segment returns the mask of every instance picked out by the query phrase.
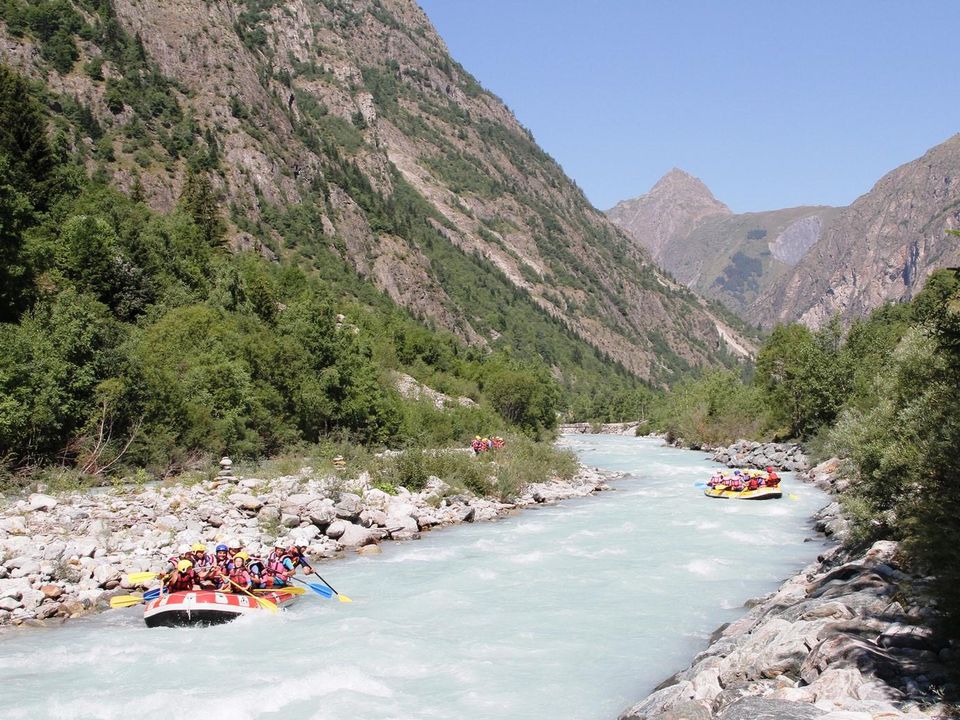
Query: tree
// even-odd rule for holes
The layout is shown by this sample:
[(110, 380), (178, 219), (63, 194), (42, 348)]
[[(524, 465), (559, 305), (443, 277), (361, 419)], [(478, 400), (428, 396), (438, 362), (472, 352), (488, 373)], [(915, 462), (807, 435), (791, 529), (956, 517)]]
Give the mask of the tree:
[(224, 239), (226, 231), (226, 226), (222, 216), (217, 195), (214, 190), (208, 174), (204, 172), (188, 170), (183, 189), (179, 200), (180, 204), (200, 229), (203, 239), (209, 247), (215, 247), (221, 245)]

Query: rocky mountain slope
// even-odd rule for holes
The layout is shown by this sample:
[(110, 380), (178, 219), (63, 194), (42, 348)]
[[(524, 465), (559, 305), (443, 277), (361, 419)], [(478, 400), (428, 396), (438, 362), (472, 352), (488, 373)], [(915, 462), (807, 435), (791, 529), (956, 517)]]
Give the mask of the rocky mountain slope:
[(677, 170), (670, 171), (648, 194), (618, 204), (607, 214), (681, 282), (703, 295), (719, 300), (751, 322), (767, 326), (796, 319), (816, 328), (836, 313), (848, 320), (864, 315), (887, 300), (900, 301), (911, 298), (932, 270), (958, 262), (958, 244), (944, 230), (960, 227), (960, 136), (954, 136), (922, 157), (889, 173), (870, 191), (847, 208), (803, 207), (757, 213), (731, 214), (699, 180)]
[(52, 117), (62, 130), (61, 141), (86, 154), (88, 167), (162, 210), (174, 205), (190, 169), (210, 174), (227, 216), (232, 247), (296, 257), (324, 272), (324, 253), (334, 252), (416, 316), (479, 346), (520, 345), (558, 368), (541, 336), (543, 322), (587, 343), (640, 377), (663, 383), (690, 367), (729, 363), (752, 347), (721, 316), (693, 294), (658, 271), (646, 251), (629, 242), (586, 198), (505, 107), (452, 59), (424, 13), (412, 0), (244, 0), (161, 0), (145, 4), (127, 0), (43, 0), (37, 3), (7, 0), (0, 29), (0, 59), (46, 85)]

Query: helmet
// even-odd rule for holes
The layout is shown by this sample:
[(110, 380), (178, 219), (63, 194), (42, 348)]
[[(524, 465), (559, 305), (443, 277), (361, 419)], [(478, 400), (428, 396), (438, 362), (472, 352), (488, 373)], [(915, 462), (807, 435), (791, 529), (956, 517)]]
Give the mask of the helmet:
[(241, 551), (235, 555), (235, 559), (241, 559), (245, 561), (249, 560), (249, 555), (245, 551)]
[(198, 542), (199, 543), (194, 543), (191, 547), (192, 551), (197, 552), (206, 552), (206, 545)]
[(765, 469), (768, 473), (771, 472), (773, 472), (773, 467), (771, 466), (767, 466)]
[(232, 538), (227, 541), (227, 546), (231, 549), (238, 548), (242, 548), (242, 544), (237, 538)]
[(228, 552), (228, 546), (222, 543), (216, 546), (215, 551), (215, 552), (219, 553), (220, 552)]
[(482, 438), (478, 435), (476, 435), (475, 438), (475, 440), (479, 440)]
[(177, 564), (177, 570), (180, 572), (184, 572), (189, 569), (193, 567), (193, 563), (190, 561), (185, 559), (181, 559)]

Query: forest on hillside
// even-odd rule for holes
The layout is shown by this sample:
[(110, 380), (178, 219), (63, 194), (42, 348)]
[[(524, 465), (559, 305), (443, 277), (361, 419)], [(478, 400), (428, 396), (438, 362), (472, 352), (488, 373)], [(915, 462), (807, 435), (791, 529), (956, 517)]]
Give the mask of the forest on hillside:
[(935, 576), (934, 590), (956, 631), (960, 631), (960, 603), (954, 589), (960, 584), (960, 270), (946, 269), (931, 274), (920, 294), (909, 303), (884, 305), (845, 331), (836, 321), (815, 332), (799, 324), (776, 327), (760, 350), (752, 376), (747, 379), (730, 372), (715, 372), (679, 384), (674, 390), (655, 399), (650, 409), (652, 427), (691, 444), (709, 446), (727, 443), (738, 438), (800, 440), (820, 459), (834, 455), (847, 460), (846, 473), (854, 480), (840, 498), (854, 522), (854, 544), (881, 539), (901, 539), (917, 570)]
[[(124, 195), (88, 169), (70, 136), (47, 122), (45, 105), (56, 101), (12, 71), (0, 66), (0, 348), (0, 460), (8, 481), (51, 466), (102, 479), (140, 466), (162, 476), (218, 453), (257, 459), (301, 444), (333, 439), (376, 446), (431, 446), (466, 443), (472, 436), (504, 428), (536, 437), (551, 432), (565, 407), (603, 417), (617, 414), (643, 387), (544, 316), (531, 339), (513, 336), (498, 348), (470, 347), (448, 333), (431, 330), (401, 310), (333, 253), (315, 252), (308, 262), (301, 254), (271, 262), (254, 253), (234, 253), (225, 248), (225, 214), (209, 177), (210, 155), (203, 147), (191, 157), (182, 195), (171, 213), (152, 211), (137, 186)], [(394, 388), (393, 371), (408, 373), (442, 393), (472, 398), (479, 405), (438, 409), (431, 403), (403, 399)], [(585, 370), (577, 388), (558, 382), (544, 359), (570, 353)], [(308, 207), (282, 218), (293, 240), (309, 233)], [(369, 201), (396, 215), (397, 208), (371, 194)]]

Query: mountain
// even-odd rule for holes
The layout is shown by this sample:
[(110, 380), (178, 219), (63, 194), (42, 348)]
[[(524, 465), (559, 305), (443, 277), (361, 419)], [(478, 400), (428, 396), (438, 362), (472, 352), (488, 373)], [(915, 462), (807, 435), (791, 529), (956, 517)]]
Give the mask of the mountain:
[(692, 290), (723, 303), (752, 323), (767, 326), (797, 320), (816, 328), (837, 312), (847, 321), (864, 315), (883, 302), (908, 300), (919, 290), (930, 271), (958, 261), (957, 243), (944, 230), (960, 226), (960, 136), (955, 136), (914, 161), (891, 172), (848, 208), (813, 206), (735, 215), (717, 201), (700, 180), (673, 169), (646, 195), (619, 203), (607, 213), (635, 242), (651, 251), (656, 261)]
[(153, 2), (78, 0), (6, 0), (0, 34), (1, 59), (43, 85), (62, 142), (85, 155), (88, 169), (163, 211), (174, 206), (190, 173), (207, 173), (224, 209), (232, 248), (258, 251), (267, 258), (289, 257), (329, 273), (329, 253), (342, 260), (423, 321), (481, 347), (505, 347), (543, 359), (568, 383), (578, 363), (555, 356), (551, 339), (567, 333), (644, 379), (662, 384), (691, 368), (729, 364), (752, 348), (731, 319), (661, 273), (645, 250), (633, 244), (595, 208), (506, 108), (452, 58), (423, 11), (411, 0), (243, 0), (160, 0)]
[(960, 138), (960, 133), (930, 150), (921, 157), (888, 173), (871, 190), (835, 216), (823, 229), (818, 240), (794, 267), (757, 298), (748, 314), (762, 313), (767, 323), (797, 319), (813, 327), (819, 326), (836, 313), (846, 318), (862, 317), (885, 301), (907, 301), (919, 292), (929, 274), (937, 268), (960, 265), (960, 240), (946, 231), (960, 228)]

